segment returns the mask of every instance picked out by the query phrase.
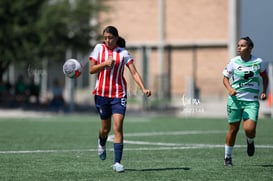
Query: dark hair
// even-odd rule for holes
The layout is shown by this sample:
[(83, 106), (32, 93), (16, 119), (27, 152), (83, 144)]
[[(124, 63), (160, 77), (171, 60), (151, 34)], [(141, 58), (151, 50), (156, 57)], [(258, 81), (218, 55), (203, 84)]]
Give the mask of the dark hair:
[(246, 41), (248, 46), (254, 48), (254, 44), (252, 40), (251, 41), (250, 37), (246, 36), (248, 37), (241, 37), (240, 40), (245, 40)]
[(105, 33), (109, 33), (117, 37), (118, 37), (117, 45), (120, 47), (125, 48), (126, 46), (126, 42), (124, 38), (120, 37), (118, 31), (116, 27), (112, 26), (108, 26), (103, 30), (103, 34)]
[(117, 43), (118, 46), (122, 48), (125, 48), (126, 47), (126, 43), (125, 39), (119, 36)]

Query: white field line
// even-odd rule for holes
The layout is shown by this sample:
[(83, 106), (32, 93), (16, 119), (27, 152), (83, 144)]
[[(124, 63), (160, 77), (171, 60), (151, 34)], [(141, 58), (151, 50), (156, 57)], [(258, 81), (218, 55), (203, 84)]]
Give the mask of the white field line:
[(60, 153), (77, 152), (93, 152), (98, 150), (96, 149), (67, 149), (63, 150), (21, 150), (5, 151), (0, 151), (0, 154), (21, 154), (38, 153)]
[[(127, 137), (128, 137), (149, 136), (154, 136), (171, 135), (184, 135), (201, 134), (216, 134), (227, 133), (227, 131), (213, 130), (207, 131), (193, 130), (191, 131), (182, 131), (166, 132), (155, 132), (139, 133), (128, 133), (123, 135)], [(111, 136), (113, 136), (112, 134)]]
[[(148, 147), (128, 148), (124, 148), (125, 151), (151, 151), (170, 150), (176, 150), (195, 149), (202, 149), (215, 148), (219, 148), (224, 149), (224, 145), (220, 145), (200, 144), (195, 144), (191, 145), (189, 144), (185, 146), (169, 147), (171, 146), (157, 147)], [(45, 153), (63, 153), (82, 152), (97, 152), (97, 149), (67, 149), (65, 150), (20, 150), (4, 151), (0, 151), (0, 154), (26, 154)], [(264, 149), (273, 149), (273, 145), (256, 145), (255, 147), (257, 148)], [(244, 148), (247, 146), (245, 145), (235, 145), (236, 148)], [(110, 149), (108, 150), (113, 152), (113, 149)]]
[[(191, 130), (193, 131), (184, 131), (166, 132), (156, 132), (138, 133), (132, 133), (124, 134), (124, 137), (138, 137), (157, 136), (176, 135), (184, 135), (203, 134), (219, 134), (226, 133), (226, 131), (213, 130), (207, 131), (197, 131)], [(141, 145), (161, 146), (187, 146), (189, 145), (192, 146), (197, 144), (187, 144), (169, 143), (156, 142), (138, 141), (134, 141), (124, 140), (124, 143), (130, 144)], [(107, 140), (111, 142), (114, 142), (114, 135), (109, 135)]]
[[(124, 143), (128, 144), (139, 145), (160, 146), (162, 147), (148, 147), (128, 148), (124, 148), (125, 151), (143, 151), (148, 150), (152, 151), (161, 150), (173, 150), (194, 149), (216, 148), (224, 148), (224, 142), (223, 145), (215, 144), (186, 144), (172, 143), (154, 142), (140, 141), (136, 141), (124, 140)], [(161, 132), (139, 133), (130, 133), (123, 135), (126, 137), (131, 137), (152, 136), (173, 135), (179, 135), (200, 134), (218, 134), (227, 133), (224, 131), (179, 131), (175, 132)], [(23, 154), (44, 153), (60, 153), (81, 152), (97, 152), (97, 149), (66, 149), (64, 150), (18, 150), (4, 151), (0, 151), (0, 154)], [(273, 149), (273, 145), (255, 145), (256, 148)], [(110, 135), (109, 134), (108, 139), (109, 143), (114, 141), (114, 135)], [(245, 145), (235, 145), (235, 147), (240, 148), (244, 148), (247, 146)], [(109, 149), (109, 151), (113, 151), (113, 149)]]

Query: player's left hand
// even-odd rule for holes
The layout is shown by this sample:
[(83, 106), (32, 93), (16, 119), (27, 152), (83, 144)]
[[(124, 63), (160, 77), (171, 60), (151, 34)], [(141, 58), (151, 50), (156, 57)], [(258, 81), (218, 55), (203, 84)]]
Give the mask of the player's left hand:
[(143, 91), (143, 92), (147, 97), (151, 96), (151, 91), (147, 89), (146, 89), (144, 90)]
[(266, 100), (267, 98), (267, 97), (266, 93), (262, 93), (260, 98), (262, 99), (260, 100)]

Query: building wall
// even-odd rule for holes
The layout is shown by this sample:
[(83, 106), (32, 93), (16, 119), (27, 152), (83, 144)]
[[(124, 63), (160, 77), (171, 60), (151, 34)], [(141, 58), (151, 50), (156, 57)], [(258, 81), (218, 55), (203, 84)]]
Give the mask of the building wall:
[[(204, 43), (222, 42), (227, 45), (228, 39), (228, 0), (221, 1), (217, 0), (165, 0), (165, 42), (171, 45), (185, 44), (190, 45)], [(177, 96), (185, 94), (187, 90), (187, 80), (196, 76), (196, 85), (200, 90), (200, 97), (221, 97), (227, 95), (222, 83), (222, 71), (228, 60), (228, 51), (227, 46), (217, 47), (197, 48), (195, 54), (192, 48), (177, 48), (172, 50), (171, 59), (171, 92), (173, 96)], [(125, 38), (128, 45), (133, 44), (159, 44), (159, 0), (104, 0), (104, 3), (109, 7), (109, 11), (100, 14), (99, 20), (102, 24), (101, 29), (108, 25), (113, 25), (117, 27), (121, 36)], [(157, 93), (158, 91), (159, 60), (157, 50), (154, 49), (149, 52), (149, 85), (153, 92)], [(138, 69), (141, 72), (142, 61), (137, 52), (132, 52)], [(128, 81), (129, 87), (135, 87), (130, 85), (132, 81)]]

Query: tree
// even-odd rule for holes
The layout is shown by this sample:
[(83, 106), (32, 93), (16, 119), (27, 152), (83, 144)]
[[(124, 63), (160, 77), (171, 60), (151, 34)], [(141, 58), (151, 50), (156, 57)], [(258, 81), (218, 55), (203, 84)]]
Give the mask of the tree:
[(91, 25), (89, 20), (93, 17), (96, 17), (97, 13), (104, 8), (100, 1), (80, 0), (68, 1), (70, 0), (36, 0), (20, 1), (0, 0), (0, 21), (1, 25), (0, 34), (0, 80), (2, 80), (2, 76), (5, 71), (12, 62), (21, 63), (19, 62), (40, 64), (42, 59), (46, 59), (50, 61), (63, 61), (65, 56), (65, 52), (68, 48), (78, 52), (84, 52), (90, 48), (90, 39), (93, 38), (90, 33), (98, 31), (98, 25)]
[(11, 62), (15, 61), (28, 59), (32, 53), (35, 53), (35, 46), (38, 42), (39, 37), (33, 31), (36, 22), (38, 17), (38, 13), (41, 7), (44, 2), (42, 1), (33, 1), (33, 0), (25, 2), (21, 1), (12, 2), (7, 0), (2, 0), (0, 3), (0, 23), (1, 21), (0, 38), (0, 80), (2, 80), (2, 75)]

